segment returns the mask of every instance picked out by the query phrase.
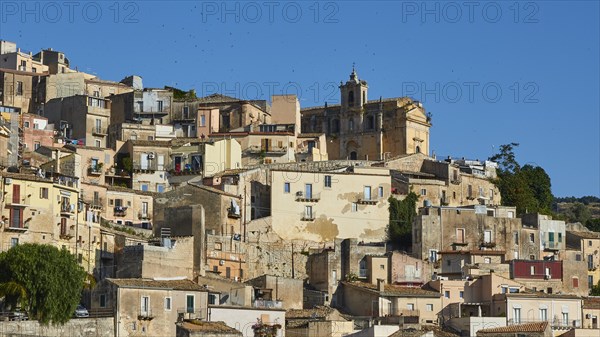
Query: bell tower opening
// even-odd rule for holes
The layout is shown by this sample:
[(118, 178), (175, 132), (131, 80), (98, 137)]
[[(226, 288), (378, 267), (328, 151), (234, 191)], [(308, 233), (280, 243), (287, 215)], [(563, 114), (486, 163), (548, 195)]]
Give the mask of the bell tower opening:
[(368, 97), (368, 86), (366, 81), (359, 79), (354, 64), (349, 79), (346, 83), (340, 83), (340, 89), (342, 106), (342, 110), (346, 111), (350, 108), (362, 108), (367, 101)]

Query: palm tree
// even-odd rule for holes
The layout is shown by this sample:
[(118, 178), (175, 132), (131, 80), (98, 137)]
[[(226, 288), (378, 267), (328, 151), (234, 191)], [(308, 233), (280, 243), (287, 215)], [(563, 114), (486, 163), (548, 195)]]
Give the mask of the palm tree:
[(17, 302), (21, 308), (27, 308), (28, 302), (28, 294), (26, 288), (22, 285), (13, 281), (9, 281), (4, 283), (0, 283), (0, 298), (4, 297), (5, 303), (10, 304), (11, 309), (16, 309), (13, 307), (17, 306)]

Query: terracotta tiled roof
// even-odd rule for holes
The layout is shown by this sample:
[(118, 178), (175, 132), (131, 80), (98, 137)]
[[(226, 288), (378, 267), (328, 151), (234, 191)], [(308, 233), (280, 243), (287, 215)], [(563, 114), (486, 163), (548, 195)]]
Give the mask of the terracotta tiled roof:
[(232, 334), (242, 336), (242, 333), (239, 331), (226, 325), (225, 323), (220, 321), (216, 322), (198, 321), (185, 321), (179, 325), (188, 331), (201, 332), (215, 334)]
[(600, 310), (600, 297), (591, 297), (587, 298), (584, 298), (583, 301), (583, 308), (585, 309), (589, 309)]
[(531, 332), (539, 333), (543, 333), (546, 329), (548, 325), (547, 321), (543, 322), (539, 322), (513, 325), (502, 327), (493, 328), (487, 329), (478, 330), (477, 335), (481, 335), (497, 333), (533, 333)]
[(298, 134), (297, 138), (315, 138), (319, 137), (325, 133), (300, 133), (302, 134)]
[(441, 251), (437, 253), (442, 254), (462, 254), (481, 255), (504, 255), (506, 252), (502, 250), (457, 250), (455, 251)]
[(364, 289), (375, 292), (379, 292), (383, 296), (412, 297), (412, 296), (421, 297), (441, 297), (441, 294), (435, 291), (425, 289), (416, 287), (409, 287), (396, 285), (386, 284), (382, 293), (377, 290), (378, 289), (377, 285), (369, 283), (363, 282), (342, 282), (342, 284)]
[(112, 283), (120, 287), (127, 288), (153, 288), (174, 290), (193, 291), (207, 291), (207, 289), (200, 285), (192, 281), (187, 279), (179, 280), (165, 280), (143, 279), (139, 278), (117, 279), (108, 278), (107, 280)]
[(314, 318), (325, 318), (336, 309), (332, 309), (334, 308), (323, 306), (319, 306), (311, 309), (291, 309), (286, 312), (286, 319)]

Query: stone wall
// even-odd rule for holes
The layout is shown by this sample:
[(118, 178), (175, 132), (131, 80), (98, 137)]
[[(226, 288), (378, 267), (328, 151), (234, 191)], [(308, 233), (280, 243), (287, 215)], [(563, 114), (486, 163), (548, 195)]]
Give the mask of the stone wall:
[(4, 321), (0, 322), (0, 337), (40, 336), (51, 337), (77, 337), (81, 336), (94, 337), (110, 337), (114, 336), (114, 317), (108, 317), (106, 318), (85, 318), (73, 319), (62, 326), (41, 326), (38, 321)]

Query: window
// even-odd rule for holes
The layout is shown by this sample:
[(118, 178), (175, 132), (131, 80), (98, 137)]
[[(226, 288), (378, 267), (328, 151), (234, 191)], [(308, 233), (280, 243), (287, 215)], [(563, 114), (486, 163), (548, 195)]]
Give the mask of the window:
[(305, 198), (311, 199), (312, 197), (312, 184), (305, 184)]
[(226, 267), (226, 278), (231, 278), (231, 269), (230, 267)]
[(569, 316), (568, 312), (563, 312), (562, 315), (562, 325), (564, 326), (568, 326), (569, 324)]
[(433, 304), (426, 304), (426, 311), (432, 312), (433, 310)]
[(378, 196), (379, 198), (383, 198), (384, 196), (384, 191), (383, 187), (379, 186), (381, 187), (378, 187)]
[(305, 206), (304, 218), (305, 217), (307, 219), (313, 219), (313, 213), (312, 206)]
[(588, 247), (592, 247), (593, 243), (590, 239), (588, 242)]
[(182, 109), (183, 119), (188, 119), (189, 117), (189, 108), (188, 106), (184, 106)]
[(595, 283), (594, 285), (594, 279), (593, 275), (588, 275), (588, 286), (590, 289), (594, 287)]
[(540, 308), (539, 311), (539, 316), (541, 321), (547, 321), (548, 316), (547, 315), (547, 308)]
[(530, 266), (530, 275), (534, 275), (535, 273), (535, 266)]
[(452, 262), (451, 264), (452, 261), (451, 260), (447, 260), (447, 266), (451, 266)]
[(141, 313), (146, 315), (149, 314), (150, 308), (150, 298), (147, 296), (142, 296), (141, 301)]
[(99, 147), (97, 148), (101, 147), (101, 141), (97, 139), (95, 141), (95, 147)]
[(289, 182), (285, 182), (284, 185), (284, 193), (290, 193), (290, 184)]
[(491, 263), (491, 258), (489, 257), (484, 257), (484, 263), (489, 264)]
[(201, 115), (200, 118), (200, 126), (204, 127), (206, 124), (206, 117), (205, 115)]
[(163, 193), (165, 188), (164, 185), (157, 185), (157, 192), (159, 193)]
[(491, 230), (485, 230), (484, 233), (484, 243), (491, 243), (492, 241), (492, 234)]
[(459, 294), (460, 298), (464, 298), (464, 291), (460, 291)]
[(349, 131), (353, 131), (354, 129), (354, 123), (353, 119), (350, 119), (348, 122), (348, 127)]
[(516, 232), (514, 234), (514, 244), (517, 245), (519, 244), (519, 234), (520, 233)]
[(352, 203), (351, 210), (353, 212), (357, 212), (358, 210), (358, 204), (356, 203)]
[(521, 321), (521, 308), (519, 308), (513, 307), (513, 320), (515, 324), (519, 324)]
[(559, 243), (562, 242), (562, 233), (558, 233), (558, 241)]
[(34, 144), (34, 151), (40, 148), (41, 145), (39, 141), (35, 141)]
[(106, 306), (106, 294), (101, 294), (99, 298), (99, 305), (101, 308), (105, 308)]
[(456, 229), (457, 243), (464, 243), (465, 241), (465, 229), (463, 228), (458, 228)]
[(324, 178), (324, 186), (327, 188), (331, 188), (331, 176), (327, 175)]
[(450, 291), (445, 291), (444, 294), (445, 299), (446, 298), (450, 298)]
[(371, 186), (364, 186), (363, 192), (363, 196), (364, 200), (368, 200), (367, 201), (371, 200)]
[(37, 72), (37, 68), (36, 67), (32, 67), (32, 72), (35, 73)]
[(162, 112), (163, 110), (163, 101), (159, 101), (161, 100), (157, 101), (157, 110), (158, 112)]
[(17, 246), (19, 243), (19, 239), (17, 238), (11, 238), (11, 248)]
[(425, 189), (421, 189), (421, 194), (422, 196), (426, 196), (427, 194), (427, 190)]
[(535, 235), (534, 233), (530, 233), (529, 236), (529, 241), (532, 243), (536, 242), (535, 241)]
[(575, 256), (575, 260), (578, 261), (582, 261), (582, 255), (580, 254), (576, 254)]
[(23, 82), (21, 81), (17, 81), (16, 84), (16, 95), (18, 96), (22, 96), (23, 94)]
[(429, 261), (432, 262), (432, 263), (437, 261), (438, 260), (437, 255), (438, 251), (434, 249), (430, 249), (429, 252)]
[(41, 188), (40, 189), (40, 199), (48, 199), (48, 188), (43, 188), (45, 187)]
[(25, 121), (24, 124), (24, 128), (30, 128), (30, 122), (29, 121)]
[(381, 264), (380, 267), (381, 270), (385, 270), (385, 265)]
[(195, 306), (194, 305), (195, 302), (194, 295), (187, 295), (186, 298), (186, 312), (189, 313), (194, 313)]
[(407, 305), (407, 309), (410, 310), (414, 310), (415, 308), (415, 307), (414, 303), (408, 303)]
[(572, 280), (572, 287), (574, 288), (578, 288), (579, 281), (577, 277), (573, 277)]
[(148, 184), (141, 184), (141, 190), (144, 191), (148, 191)]

